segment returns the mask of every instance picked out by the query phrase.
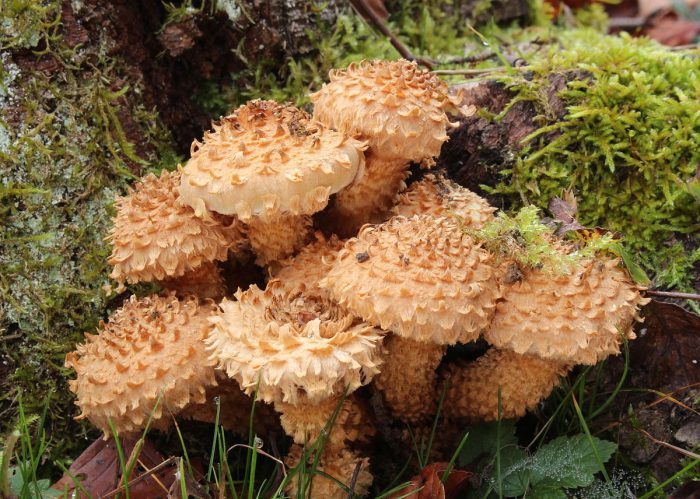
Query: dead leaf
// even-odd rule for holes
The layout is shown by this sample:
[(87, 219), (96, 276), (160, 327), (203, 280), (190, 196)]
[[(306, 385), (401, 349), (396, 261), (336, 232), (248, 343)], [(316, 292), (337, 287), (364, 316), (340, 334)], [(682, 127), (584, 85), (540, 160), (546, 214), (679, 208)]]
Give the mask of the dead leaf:
[(649, 27), (644, 30), (644, 34), (661, 43), (668, 46), (681, 46), (691, 44), (700, 32), (700, 25), (692, 21), (681, 18), (671, 9), (665, 9), (652, 16), (648, 22)]
[(412, 499), (454, 499), (461, 497), (461, 493), (468, 484), (468, 479), (472, 476), (471, 472), (454, 468), (450, 472), (444, 484), (442, 483), (441, 478), (450, 464), (446, 462), (437, 462), (429, 465), (423, 468), (419, 474), (410, 480), (410, 485), (393, 494), (391, 498), (409, 497)]
[[(108, 494), (118, 488), (121, 472), (118, 454), (113, 439), (105, 440), (99, 437), (72, 464), (69, 469), (69, 473), (76, 477), (84, 490), (93, 497), (101, 497)], [(167, 498), (168, 489), (174, 480), (174, 463), (129, 487), (130, 497), (136, 499), (150, 499)], [(156, 451), (150, 441), (146, 440), (139, 455), (137, 464), (129, 480), (138, 478), (165, 461), (164, 457)], [(69, 474), (65, 474), (52, 488), (59, 490), (73, 491), (76, 487)], [(132, 453), (137, 441), (133, 439), (122, 439), (122, 447), (126, 460)], [(89, 497), (82, 491), (75, 497), (84, 498)]]
[(639, 378), (634, 380), (635, 386), (657, 389), (663, 391), (672, 391), (700, 381), (700, 317), (676, 305), (653, 300), (642, 310), (645, 318), (639, 333), (640, 338), (630, 344), (631, 361), (633, 369)]

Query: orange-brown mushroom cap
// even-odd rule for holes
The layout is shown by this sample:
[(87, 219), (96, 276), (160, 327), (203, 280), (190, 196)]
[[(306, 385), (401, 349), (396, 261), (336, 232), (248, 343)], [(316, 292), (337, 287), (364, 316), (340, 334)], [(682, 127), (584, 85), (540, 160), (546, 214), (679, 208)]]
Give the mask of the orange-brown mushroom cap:
[(120, 282), (127, 281), (131, 283), (160, 280), (170, 277), (179, 277), (207, 262), (218, 260), (226, 260), (229, 250), (241, 244), (243, 239), (238, 223), (234, 221), (226, 224), (212, 217), (199, 218), (189, 206), (180, 203), (179, 194), (180, 173), (163, 171), (160, 177), (150, 174), (143, 178), (127, 196), (118, 197), (116, 201), (117, 212), (113, 227), (107, 240), (113, 244), (113, 251), (107, 262), (113, 267), (110, 277)]
[(176, 414), (190, 402), (203, 402), (206, 388), (216, 384), (214, 366), (203, 346), (211, 328), (208, 318), (215, 309), (213, 302), (201, 303), (193, 297), (180, 301), (172, 294), (167, 296), (154, 295), (140, 298), (134, 296), (112, 315), (108, 323), (100, 323), (97, 335), (86, 335), (86, 341), (66, 356), (66, 367), (75, 369), (78, 378), (69, 382), (69, 387), (77, 396), (76, 404), (83, 410), (79, 418), (87, 418), (107, 436), (111, 435), (109, 424), (110, 418), (119, 435), (141, 430), (152, 413), (154, 427), (167, 427), (170, 414)]
[(181, 184), (181, 198), (199, 213), (209, 211), (234, 215), (247, 224), (254, 218), (273, 221), (283, 215), (310, 215), (324, 208), (330, 195), (348, 186), (363, 169), (365, 144), (326, 127), (301, 110), (271, 101), (250, 101), (214, 125), (214, 131), (205, 133), (203, 142), (194, 141), (191, 150), (191, 158), (184, 169)]
[(445, 344), (472, 341), (490, 325), (499, 292), (495, 269), (491, 265), (492, 257), (477, 245), (462, 229), (456, 220), (423, 215), (409, 218), (396, 217), (381, 225), (364, 227), (356, 238), (349, 239), (340, 252), (328, 276), (320, 282), (320, 287), (329, 289), (333, 298), (363, 319), (395, 334), (414, 340)]
[(415, 215), (425, 214), (437, 217), (444, 216), (456, 216), (463, 225), (474, 228), (479, 228), (492, 219), (496, 208), (492, 206), (483, 198), (471, 191), (457, 184), (443, 175), (430, 173), (425, 175), (423, 179), (415, 182), (404, 192), (399, 195), (398, 202), (392, 209), (392, 215), (409, 217)]
[(524, 277), (505, 288), (503, 301), (498, 303), (493, 323), (485, 335), (486, 340), (497, 347), (511, 349), (518, 353), (537, 355), (543, 358), (579, 364), (594, 364), (610, 355), (619, 354), (622, 341), (635, 338), (632, 327), (635, 320), (641, 320), (638, 314), (638, 308), (648, 302), (640, 293), (618, 261), (610, 259), (586, 259), (574, 266), (570, 274), (550, 275), (541, 270), (526, 270)]
[(335, 69), (330, 71), (330, 81), (310, 97), (314, 105), (314, 116), (327, 125), (356, 137), (368, 140), (372, 154), (385, 160), (401, 160), (405, 163), (429, 160), (439, 154), (442, 144), (447, 140), (446, 129), (450, 124), (445, 111), (457, 104), (457, 100), (448, 95), (447, 84), (431, 73), (421, 68), (414, 62), (399, 60), (352, 63), (347, 69)]
[(334, 262), (338, 252), (342, 247), (344, 242), (334, 235), (326, 237), (320, 232), (315, 232), (315, 241), (308, 244), (295, 256), (278, 262), (276, 269), (271, 269), (272, 277), (280, 282), (285, 288), (290, 290), (302, 286), (315, 292), (319, 290), (318, 283), (327, 274)]
[(245, 291), (238, 291), (235, 295), (237, 301), (224, 300), (220, 305), (221, 311), (211, 318), (214, 328), (207, 340), (207, 347), (213, 359), (250, 394), (257, 389), (258, 398), (267, 402), (280, 402), (295, 405), (301, 403), (313, 404), (344, 393), (347, 388), (350, 392), (371, 381), (381, 362), (381, 344), (384, 332), (364, 322), (329, 300), (325, 294), (309, 292), (302, 288), (289, 291), (273, 279), (263, 291), (254, 286)]

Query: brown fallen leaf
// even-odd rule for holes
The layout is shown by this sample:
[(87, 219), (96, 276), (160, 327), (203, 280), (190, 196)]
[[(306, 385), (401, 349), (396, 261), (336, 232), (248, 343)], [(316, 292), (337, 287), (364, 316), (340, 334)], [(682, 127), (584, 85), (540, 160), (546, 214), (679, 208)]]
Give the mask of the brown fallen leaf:
[(648, 22), (648, 27), (643, 30), (645, 35), (667, 46), (680, 46), (687, 45), (693, 42), (697, 35), (700, 34), (700, 24), (680, 17), (673, 9), (664, 9), (649, 17)]
[[(116, 490), (119, 486), (121, 472), (118, 454), (113, 439), (105, 440), (98, 438), (77, 458), (69, 468), (69, 473), (80, 482), (79, 493), (74, 497), (81, 498), (88, 498), (86, 492), (92, 497), (103, 497)], [(158, 499), (167, 497), (169, 488), (175, 479), (175, 464), (174, 462), (129, 487), (130, 497), (134, 499)], [(154, 468), (165, 461), (164, 457), (156, 450), (150, 441), (146, 440), (139, 454), (137, 464), (128, 480), (130, 481), (147, 474), (149, 470)], [(51, 487), (58, 490), (72, 492), (76, 487), (73, 480), (67, 473)], [(137, 442), (135, 439), (122, 439), (121, 443), (126, 461), (131, 456)]]
[(444, 484), (442, 483), (441, 478), (450, 464), (446, 462), (437, 462), (424, 467), (417, 476), (413, 477), (410, 481), (410, 485), (393, 494), (390, 499), (404, 498), (419, 499), (456, 499), (467, 486), (472, 473), (464, 470), (453, 468), (450, 472)]

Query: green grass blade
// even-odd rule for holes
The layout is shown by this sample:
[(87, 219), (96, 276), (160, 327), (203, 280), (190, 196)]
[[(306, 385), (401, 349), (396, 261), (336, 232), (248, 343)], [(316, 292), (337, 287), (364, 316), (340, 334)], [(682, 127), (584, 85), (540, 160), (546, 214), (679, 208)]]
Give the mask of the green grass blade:
[(581, 425), (585, 433), (590, 444), (597, 462), (598, 466), (606, 481), (606, 482), (610, 483), (610, 479), (603, 463), (600, 457), (598, 450), (593, 441), (591, 433), (586, 421), (582, 413), (576, 398), (572, 396), (572, 402), (579, 419)]

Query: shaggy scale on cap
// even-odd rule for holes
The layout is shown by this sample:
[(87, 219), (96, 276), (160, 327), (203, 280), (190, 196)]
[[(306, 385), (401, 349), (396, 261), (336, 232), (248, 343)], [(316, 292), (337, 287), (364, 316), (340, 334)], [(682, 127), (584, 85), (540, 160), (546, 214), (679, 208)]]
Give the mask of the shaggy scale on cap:
[[(86, 334), (86, 341), (66, 356), (66, 367), (76, 369), (77, 379), (69, 381), (69, 387), (77, 396), (76, 404), (83, 410), (78, 419), (87, 418), (108, 437), (111, 433), (108, 422), (110, 418), (119, 435), (140, 431), (153, 411), (154, 426), (158, 428), (168, 427), (170, 413), (176, 414), (189, 403), (204, 403), (206, 388), (216, 384), (214, 365), (203, 345), (211, 329), (208, 317), (216, 310), (213, 303), (201, 304), (193, 297), (180, 301), (172, 294), (167, 296), (154, 295), (138, 299), (134, 296), (112, 315), (108, 323), (100, 322), (97, 335)], [(154, 409), (162, 391), (162, 398), (158, 408)]]
[(347, 386), (350, 392), (369, 382), (379, 369), (383, 332), (355, 317), (320, 293), (302, 294), (303, 288), (288, 292), (280, 282), (272, 280), (264, 291), (255, 286), (235, 294), (236, 301), (225, 300), (220, 304), (221, 310), (210, 319), (215, 328), (205, 342), (212, 357), (249, 394), (255, 391), (259, 379), (258, 398), (267, 402), (282, 402), (294, 405), (302, 403), (313, 404), (344, 393)]
[(313, 120), (303, 110), (269, 101), (252, 101), (242, 106), (205, 134), (203, 143), (194, 140), (191, 150), (191, 158), (183, 172), (181, 187), (181, 198), (201, 214), (208, 210), (225, 214), (233, 214), (247, 224), (251, 246), (258, 258), (256, 263), (264, 265), (292, 254), (303, 246), (311, 230), (310, 215), (325, 208), (331, 195), (346, 187), (363, 173), (365, 143), (347, 137)]
[(424, 178), (411, 184), (408, 190), (399, 195), (399, 202), (392, 210), (392, 215), (409, 217), (415, 215), (425, 214), (437, 217), (446, 216), (456, 216), (463, 225), (478, 229), (493, 218), (496, 208), (492, 206), (482, 197), (439, 174), (427, 174)]
[(328, 276), (320, 282), (320, 287), (329, 289), (333, 298), (366, 321), (406, 338), (439, 344), (451, 344), (473, 340), (490, 325), (500, 292), (490, 255), (475, 244), (454, 219), (436, 218), (424, 215), (410, 218), (396, 217), (379, 226), (365, 226), (356, 238), (349, 239), (340, 252)]
[(459, 104), (457, 98), (449, 96), (447, 84), (428, 71), (421, 68), (414, 62), (399, 60), (352, 63), (347, 69), (336, 69), (329, 71), (330, 83), (324, 84), (319, 91), (310, 96), (314, 106), (314, 116), (324, 124), (355, 137), (368, 140), (373, 156), (389, 161), (400, 160), (406, 163), (430, 160), (439, 154), (442, 144), (448, 139), (446, 130), (450, 123), (445, 111)]
[(179, 194), (180, 173), (163, 171), (160, 177), (150, 174), (143, 178), (127, 196), (118, 197), (115, 204), (117, 212), (113, 227), (107, 239), (114, 247), (108, 262), (113, 268), (110, 277), (121, 283), (125, 281), (132, 283), (165, 279), (169, 277), (178, 277), (210, 261), (227, 259), (229, 249), (241, 243), (243, 238), (236, 222), (225, 224), (211, 217), (198, 218), (191, 207), (180, 203)]
[(352, 182), (363, 167), (363, 152), (365, 144), (325, 127), (302, 110), (270, 101), (252, 101), (238, 108), (232, 115), (222, 118), (221, 123), (213, 125), (214, 131), (205, 133), (203, 144), (194, 140), (191, 150), (191, 158), (184, 169), (181, 187), (182, 198), (199, 212), (214, 211), (218, 213), (235, 215), (246, 224), (256, 217), (273, 221), (282, 214), (309, 215), (324, 208), (330, 195), (342, 189)]
[(498, 303), (493, 324), (485, 334), (486, 340), (497, 347), (511, 349), (518, 353), (538, 355), (543, 358), (580, 364), (592, 365), (605, 358), (620, 353), (620, 342), (635, 337), (632, 327), (635, 320), (641, 320), (638, 314), (639, 307), (647, 303), (616, 260), (606, 259), (588, 259), (579, 263), (570, 274), (553, 276), (540, 270), (526, 270), (524, 278), (505, 288), (503, 301)]
[(542, 359), (535, 356), (521, 355), (509, 350), (490, 349), (486, 354), (472, 362), (459, 362), (448, 366), (444, 375), (448, 384), (443, 404), (444, 415), (448, 418), (465, 420), (469, 422), (493, 421), (498, 419), (498, 388), (501, 387), (501, 419), (517, 419), (536, 407), (539, 402), (547, 397), (559, 382), (560, 378), (568, 372), (570, 366), (560, 362)]
[[(322, 471), (347, 486), (351, 484), (355, 470), (359, 466), (359, 472), (355, 481), (354, 494), (360, 497), (366, 496), (374, 478), (369, 471), (369, 459), (360, 457), (348, 449), (337, 452), (325, 452), (321, 458), (317, 470)], [(349, 494), (334, 481), (319, 474), (315, 474), (309, 477), (312, 482), (310, 488), (310, 495), (302, 495), (311, 499), (346, 499)], [(288, 467), (293, 468), (299, 465), (303, 455), (303, 448), (299, 445), (293, 445), (285, 461)], [(291, 497), (297, 497), (299, 482), (298, 478), (299, 474), (295, 473), (285, 491)], [(306, 453), (309, 460), (305, 468), (310, 468), (314, 458), (312, 454)]]

